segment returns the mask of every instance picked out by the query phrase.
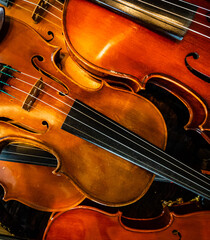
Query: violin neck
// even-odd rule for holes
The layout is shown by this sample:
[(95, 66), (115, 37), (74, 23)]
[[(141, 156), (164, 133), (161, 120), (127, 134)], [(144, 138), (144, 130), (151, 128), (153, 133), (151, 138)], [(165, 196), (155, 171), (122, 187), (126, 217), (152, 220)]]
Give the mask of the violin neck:
[(176, 0), (169, 0), (165, 1), (159, 0), (149, 0), (145, 1), (133, 0), (91, 0), (91, 1), (111, 10), (128, 18), (135, 22), (142, 24), (150, 28), (155, 31), (163, 33), (177, 40), (182, 40), (188, 29), (194, 17), (197, 7), (193, 6), (188, 3), (181, 2)]
[(62, 129), (94, 144), (132, 163), (164, 178), (167, 179), (204, 197), (209, 198), (209, 179), (205, 176), (184, 164), (148, 142), (119, 124), (90, 107), (80, 101), (76, 100), (62, 126)]

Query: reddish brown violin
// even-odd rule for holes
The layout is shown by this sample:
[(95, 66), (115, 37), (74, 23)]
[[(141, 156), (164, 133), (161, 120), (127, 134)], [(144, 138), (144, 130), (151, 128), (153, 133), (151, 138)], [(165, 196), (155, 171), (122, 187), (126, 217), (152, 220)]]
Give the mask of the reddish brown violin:
[[(58, 163), (48, 158), (41, 155), (33, 152), (32, 150), (27, 154), (23, 152), (21, 153), (16, 151), (16, 152), (7, 151), (0, 154), (0, 184), (3, 186), (5, 194), (3, 200), (7, 201), (12, 200), (17, 200), (33, 208), (43, 211), (63, 211), (69, 209), (78, 204), (84, 199), (84, 195), (79, 192), (64, 176), (54, 175), (52, 172)], [(23, 132), (10, 124), (0, 121), (1, 128), (0, 131), (0, 145), (4, 145), (10, 142), (14, 144), (26, 143), (24, 139), (24, 132)], [(34, 142), (31, 144), (27, 142), (28, 147), (35, 146)], [(6, 137), (10, 134), (10, 138)], [(32, 156), (36, 154), (36, 157)]]
[[(16, 200), (36, 209), (44, 211), (61, 211), (66, 210), (80, 203), (84, 199), (84, 195), (81, 193), (64, 176), (58, 175), (54, 175), (52, 172), (58, 163), (50, 162), (48, 158), (45, 158), (43, 163), (43, 158), (41, 155), (38, 162), (34, 161), (32, 151), (25, 159), (19, 158), (15, 158), (12, 153), (0, 154), (0, 183), (3, 187), (5, 192), (4, 199), (5, 201)], [(26, 141), (25, 137), (26, 137), (24, 130), (19, 128), (0, 117), (0, 151), (6, 145), (10, 143), (17, 144), (23, 143), (31, 146), (41, 147), (34, 142)], [(3, 29), (4, 19), (4, 12), (2, 8), (0, 8), (0, 28)], [(5, 78), (2, 67), (0, 70), (0, 86)], [(10, 42), (14, 45), (15, 38)], [(0, 39), (2, 38), (3, 32), (1, 32)], [(45, 145), (40, 148), (45, 149)], [(1, 51), (0, 56), (3, 57)], [(5, 54), (9, 55), (9, 52)], [(0, 107), (4, 109), (4, 106)]]
[[(206, 104), (206, 114), (196, 128), (191, 128), (202, 134), (205, 139), (209, 138), (210, 121), (209, 116), (210, 96), (209, 86), (210, 78), (209, 61), (210, 57), (209, 30), (209, 11), (210, 5), (208, 0), (186, 2), (177, 0), (155, 0), (134, 1), (122, 0), (118, 1), (96, 0), (67, 0), (65, 4), (63, 22), (66, 41), (71, 54), (76, 60), (80, 64), (89, 71), (101, 76), (112, 79), (119, 77), (122, 81), (126, 82), (130, 79), (134, 79), (140, 83), (140, 88), (143, 89), (148, 81), (166, 89), (176, 95), (176, 93), (167, 87), (168, 82), (179, 80), (183, 84), (192, 89), (201, 96)], [(136, 91), (140, 90), (133, 88)]]
[(50, 0), (50, 1), (41, 0), (37, 1), (33, 0), (17, 0), (13, 1), (9, 0), (0, 0), (0, 6), (5, 7), (5, 11), (7, 16), (12, 16), (21, 20), (25, 22), (34, 28), (38, 32), (48, 41), (63, 48), (66, 47), (65, 46), (62, 34), (61, 19), (62, 15), (63, 3), (59, 1), (54, 1)]
[(210, 232), (209, 228), (210, 220), (210, 211), (197, 212), (189, 214), (179, 215), (169, 211), (166, 207), (159, 217), (148, 219), (129, 219), (139, 225), (139, 229), (128, 227), (123, 223), (124, 218), (120, 212), (114, 214), (110, 214), (95, 208), (82, 206), (80, 206), (63, 213), (59, 213), (51, 217), (42, 240), (77, 240), (116, 240), (121, 239), (144, 240), (166, 240), (170, 239), (175, 240), (198, 240), (196, 239), (204, 240), (208, 240)]
[[(206, 198), (210, 198), (209, 183), (208, 178), (169, 155), (162, 150), (166, 146), (167, 135), (166, 126), (162, 116), (155, 106), (149, 101), (137, 94), (111, 87), (103, 81), (99, 89), (91, 89), (79, 86), (76, 80), (68, 78), (55, 64), (55, 60), (60, 49), (48, 44), (33, 30), (21, 22), (11, 18), (2, 21), (0, 51), (1, 74), (0, 95), (0, 117), (3, 123), (9, 123), (16, 127), (10, 132), (5, 132), (4, 140), (11, 141), (23, 134), (24, 141), (28, 141), (36, 146), (46, 150), (54, 155), (59, 161), (58, 166), (54, 173), (67, 175), (86, 196), (96, 201), (109, 205), (124, 205), (135, 201), (144, 195), (153, 181), (155, 173), (175, 182)], [(191, 100), (196, 107), (202, 105), (202, 101), (192, 93)], [(180, 92), (186, 92), (186, 88), (177, 85)], [(186, 95), (190, 96), (190, 90)]]
[(73, 74), (79, 75), (77, 78), (78, 83), (90, 88), (98, 88), (100, 84), (100, 79), (94, 78), (88, 75), (88, 73), (81, 68), (78, 72), (78, 67), (71, 57), (69, 57), (66, 48), (66, 46), (62, 32), (62, 13), (63, 5), (62, 1), (56, 0), (38, 0), (40, 1), (32, 0), (17, 0), (13, 1), (9, 0), (0, 0), (0, 6), (3, 6), (5, 8), (5, 12), (7, 16), (11, 16), (18, 19), (23, 21), (35, 29), (46, 41), (51, 43), (62, 48), (62, 51), (60, 55), (57, 59), (58, 60), (56, 63), (62, 71), (71, 76)]

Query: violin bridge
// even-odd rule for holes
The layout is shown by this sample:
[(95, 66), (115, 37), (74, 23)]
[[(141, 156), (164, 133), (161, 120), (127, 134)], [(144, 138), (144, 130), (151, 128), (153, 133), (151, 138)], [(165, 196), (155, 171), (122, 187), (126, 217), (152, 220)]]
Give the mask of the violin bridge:
[(22, 108), (27, 111), (31, 111), (30, 110), (32, 107), (35, 101), (39, 95), (43, 88), (43, 82), (42, 78), (40, 78), (33, 87), (30, 92), (23, 104)]
[(32, 19), (36, 22), (34, 23), (39, 23), (42, 19), (42, 17), (45, 11), (49, 6), (49, 0), (39, 0), (39, 3), (38, 1), (37, 5), (32, 14)]

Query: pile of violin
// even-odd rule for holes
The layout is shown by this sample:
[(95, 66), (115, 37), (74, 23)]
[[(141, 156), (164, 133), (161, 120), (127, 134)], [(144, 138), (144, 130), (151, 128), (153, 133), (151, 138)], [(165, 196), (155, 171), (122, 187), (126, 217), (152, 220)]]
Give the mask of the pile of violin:
[(207, 240), (210, 233), (208, 226), (210, 222), (209, 202), (210, 194), (209, 162), (210, 158), (210, 93), (209, 89), (210, 75), (209, 62), (210, 52), (210, 14), (209, 0), (67, 0), (63, 3), (59, 0), (0, 0), (0, 182), (2, 199), (0, 203), (0, 223), (17, 239), (65, 240), (70, 239), (92, 240), (121, 239), (158, 239)]

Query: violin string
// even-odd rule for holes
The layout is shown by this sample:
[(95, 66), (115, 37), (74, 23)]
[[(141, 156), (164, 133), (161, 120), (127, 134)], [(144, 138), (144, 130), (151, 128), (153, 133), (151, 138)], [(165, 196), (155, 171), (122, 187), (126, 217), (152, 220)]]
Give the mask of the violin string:
[(8, 145), (11, 146), (25, 149), (29, 149), (34, 150), (32, 149), (37, 150), (41, 152), (45, 152), (46, 151), (39, 148), (31, 146), (29, 146), (25, 144), (23, 144), (24, 146), (21, 145), (21, 144), (15, 143), (10, 144)]
[[(61, 18), (60, 18), (56, 15), (44, 8), (40, 6), (38, 7), (40, 8), (48, 13), (61, 21)], [(38, 5), (34, 3), (27, 0), (21, 0), (35, 6), (39, 6)]]
[[(46, 104), (51, 107), (54, 108), (54, 109), (59, 111), (67, 116), (72, 118), (87, 126), (91, 128), (91, 127), (84, 123), (83, 123), (64, 112), (59, 109), (55, 108), (54, 106), (50, 105), (47, 103), (31, 95), (33, 97), (39, 101), (44, 102), (42, 103)], [(147, 149), (137, 143), (133, 141), (134, 144), (135, 143), (137, 145), (142, 147), (146, 150), (152, 153), (157, 156), (158, 156), (158, 155)], [(129, 148), (129, 147), (120, 142), (119, 142), (114, 139), (111, 140), (113, 140), (128, 148)], [(19, 89), (19, 91), (24, 92), (26, 95), (27, 93), (22, 90)], [(102, 134), (109, 138), (110, 138), (110, 137), (102, 133), (100, 134)], [(160, 156), (163, 160), (167, 161), (169, 160), (167, 160)], [(122, 137), (126, 138), (124, 135), (121, 135)], [(92, 120), (96, 121), (95, 119), (91, 118)], [(132, 141), (132, 140), (127, 138), (129, 141)], [(177, 166), (172, 163), (172, 165), (173, 165), (177, 167)], [(117, 131), (116, 133), (120, 135), (119, 133)], [(89, 116), (86, 115), (85, 113), (84, 116), (85, 114), (88, 118)], [(83, 113), (79, 111), (80, 113), (84, 114)], [(194, 169), (191, 170), (195, 171), (197, 173)], [(130, 149), (134, 151), (136, 150)], [(189, 174), (193, 176), (191, 173)], [(11, 87), (15, 88), (14, 86)], [(101, 124), (100, 122), (97, 123)], [(93, 130), (97, 131), (96, 129)], [(140, 154), (139, 152), (136, 153)], [(179, 160), (174, 159), (177, 161)], [(203, 176), (202, 174), (199, 175)], [(185, 166), (189, 167), (186, 165), (185, 165)], [(178, 167), (178, 168), (182, 169), (179, 167)], [(69, 106), (71, 107), (70, 104)], [(105, 124), (104, 126), (106, 127)], [(99, 130), (98, 132), (100, 133)], [(17, 88), (16, 90), (18, 90)], [(112, 130), (111, 128), (110, 130)], [(151, 146), (153, 146), (152, 144)]]
[[(12, 158), (1, 159), (1, 155), (0, 157), (0, 161), (12, 161), (14, 164), (14, 162), (19, 163), (26, 163), (24, 161), (26, 160), (20, 159), (17, 161), (16, 159)], [(37, 165), (37, 162), (35, 162), (30, 160), (29, 164), (33, 164)], [(48, 166), (46, 167), (50, 167), (52, 166)], [(40, 165), (42, 166), (41, 163)], [(26, 164), (28, 164), (27, 162)]]
[[(207, 38), (209, 39), (210, 37), (204, 34), (199, 32), (192, 29), (179, 24), (168, 20), (169, 23), (173, 23), (179, 27), (180, 27), (193, 32), (197, 34)], [(154, 16), (155, 17), (162, 18), (165, 22), (165, 19), (160, 16), (157, 15), (142, 9), (141, 11), (144, 11), (142, 12), (148, 13)], [(61, 21), (61, 18), (60, 18), (53, 14), (49, 11), (41, 7), (44, 11), (48, 12), (48, 13), (53, 15)], [(37, 6), (38, 5), (27, 0), (22, 0), (29, 3), (30, 4)], [(204, 26), (209, 28), (209, 26), (203, 24), (196, 21), (196, 23), (197, 23)], [(168, 11), (172, 14), (173, 14), (175, 13)], [(153, 7), (157, 8), (157, 7), (153, 5)], [(207, 15), (206, 17), (210, 17), (210, 16)], [(147, 4), (149, 3), (143, 2), (146, 4)], [(191, 21), (195, 21), (193, 20), (189, 19)], [(129, 6), (127, 7), (131, 7), (131, 8), (133, 7)], [(118, 0), (116, 1), (121, 1), (119, 0)], [(143, 1), (139, 0), (140, 1), (142, 2)], [(126, 4), (124, 3), (123, 3), (124, 5)], [(136, 9), (137, 10), (139, 11), (140, 10)], [(179, 17), (184, 17), (182, 16), (181, 16)], [(11, 2), (10, 0), (8, 1)], [(58, 26), (57, 24), (56, 26)], [(167, 24), (167, 21), (166, 22)]]
[[(167, 20), (166, 22), (165, 18), (157, 14), (150, 12), (146, 10), (137, 8), (134, 4), (126, 2), (126, 4), (123, 0), (123, 2), (120, 0), (118, 0), (116, 1), (120, 2), (124, 5), (135, 10), (140, 11), (138, 12), (143, 12), (149, 15), (151, 15), (156, 18), (161, 19), (164, 21), (162, 22), (169, 23), (173, 24), (182, 29), (186, 29), (187, 30), (195, 33), (199, 35), (207, 38), (210, 39), (210, 36), (206, 35), (202, 33), (192, 29), (188, 27), (186, 27), (180, 24), (170, 20)], [(171, 14), (174, 14), (172, 11)], [(138, 0), (140, 1), (142, 0)], [(155, 5), (154, 7), (156, 7)], [(192, 21), (191, 19), (190, 21)]]
[[(144, 168), (150, 171), (151, 171), (151, 168), (153, 172), (159, 174), (157, 175), (161, 175), (161, 173), (156, 169), (146, 164), (145, 164)], [(195, 182), (190, 179), (190, 181), (196, 185), (197, 185), (204, 189), (209, 191), (210, 190), (205, 187), (201, 185), (196, 182)], [(167, 174), (165, 174), (169, 179), (170, 180), (175, 180), (175, 183), (177, 179)], [(177, 173), (172, 170), (166, 167), (161, 164), (158, 165), (166, 168), (164, 169), (167, 169), (172, 172)], [(138, 154), (143, 156), (147, 158), (151, 161), (153, 161), (153, 160), (136, 151)], [(84, 134), (84, 132), (80, 130), (68, 125), (67, 123), (66, 125), (75, 129), (79, 131)], [(130, 158), (133, 158), (135, 162), (135, 160), (137, 159), (128, 154), (124, 154), (126, 155)], [(186, 179), (188, 178), (186, 177), (185, 176), (178, 173), (178, 175), (179, 175), (185, 178)], [(113, 149), (117, 150), (123, 154), (123, 152), (115, 148)], [(191, 186), (191, 188), (192, 190), (193, 188), (196, 193), (196, 189), (195, 188)], [(203, 181), (205, 184), (206, 182), (199, 178), (198, 179)], [(85, 133), (85, 135), (91, 137), (91, 136)], [(107, 145), (109, 148), (109, 145), (105, 143), (103, 144)], [(178, 180), (177, 183), (178, 181), (181, 186), (182, 186), (182, 185)], [(99, 140), (99, 142), (103, 143), (103, 142)], [(123, 145), (120, 141), (119, 143), (122, 145)], [(187, 183), (186, 185), (189, 187), (189, 186)], [(130, 149), (134, 151), (136, 150)], [(110, 138), (109, 136), (106, 137)], [(204, 191), (203, 194), (205, 195)], [(127, 147), (126, 144), (125, 147)], [(131, 163), (133, 163), (132, 160)], [(208, 177), (207, 180), (209, 180)], [(90, 127), (89, 125), (88, 127)], [(129, 159), (128, 160), (129, 162)]]
[(49, 5), (62, 13), (62, 10), (57, 7), (48, 1), (47, 0), (43, 0), (45, 3), (46, 1), (48, 5), (49, 3)]
[[(31, 159), (26, 163), (26, 160), (25, 159), (21, 159), (9, 158), (7, 155), (6, 159), (2, 158), (2, 155), (0, 155), (0, 161), (8, 161), (6, 162), (10, 161), (14, 163), (18, 163), (33, 164), (41, 166), (44, 164), (49, 164), (47, 165), (43, 165), (46, 167), (56, 167), (56, 165), (54, 163), (48, 162), (50, 160), (56, 160), (56, 158), (45, 157), (41, 155), (40, 156), (36, 155), (32, 155), (20, 153), (7, 151), (7, 152), (5, 151), (1, 153), (12, 154), (14, 156), (16, 155), (26, 157), (41, 158), (42, 162), (39, 165), (38, 162), (34, 161), (31, 160)], [(47, 161), (42, 161), (44, 160), (45, 160)]]
[[(94, 121), (103, 126), (125, 138), (129, 141), (130, 141), (141, 147), (142, 147), (146, 150), (147, 150), (152, 153), (151, 151), (145, 148), (132, 140), (121, 134), (112, 129), (105, 125), (95, 119), (94, 119), (82, 112), (70, 105), (57, 98), (52, 95), (41, 89), (39, 89), (39, 90), (53, 98), (59, 101), (64, 104), (80, 113)], [(153, 145), (148, 143), (149, 142), (144, 141), (143, 139), (138, 137), (134, 134), (131, 134), (133, 133), (126, 130), (127, 133), (130, 134), (139, 140), (150, 145), (150, 147), (152, 147), (157, 150), (160, 151), (160, 149)], [(78, 103), (87, 109), (90, 110), (95, 113), (99, 115), (97, 112), (93, 111), (93, 109), (81, 103)], [(20, 73), (24, 75), (35, 79), (37, 80), (39, 79), (28, 74), (18, 71)], [(56, 91), (58, 92), (60, 91), (49, 84), (46, 83), (44, 84)], [(34, 86), (34, 85), (27, 82), (21, 79), (17, 78), (16, 79), (25, 83), (26, 84), (31, 85), (29, 86)], [(67, 95), (65, 96), (74, 102), (76, 100), (71, 97)], [(165, 153), (168, 157), (172, 157), (173, 159), (177, 161), (178, 160), (169, 155)], [(122, 127), (114, 123), (116, 126), (122, 128)], [(6, 66), (4, 67), (11, 69), (10, 67)], [(198, 172), (193, 169), (193, 171), (197, 173)], [(101, 116), (104, 118), (106, 117)], [(188, 167), (187, 165), (184, 166)], [(206, 178), (208, 179), (207, 176)], [(37, 86), (36, 88), (38, 88)]]
[[(44, 156), (35, 154), (31, 155), (33, 154), (29, 154), (17, 152), (13, 152), (5, 150), (3, 150), (2, 153), (13, 154), (13, 155), (24, 156), (31, 157), (40, 158), (40, 157), (44, 159), (54, 159), (56, 158), (48, 157)], [(24, 148), (23, 146), (22, 148)]]
[[(57, 161), (58, 160), (54, 157), (46, 157), (42, 155), (41, 155), (37, 155), (37, 152), (40, 152), (40, 154), (43, 152), (45, 152), (44, 150), (34, 147), (29, 146), (31, 147), (25, 145), (23, 146), (19, 144), (10, 144), (8, 145), (24, 149), (36, 150), (36, 154), (32, 155), (30, 154), (21, 153), (17, 153), (17, 150), (13, 151), (8, 151), (3, 149), (2, 152), (4, 154), (12, 154), (13, 156), (17, 155), (17, 154), (22, 156), (24, 154), (24, 156), (29, 157), (34, 157), (39, 158), (43, 160), (43, 158), (51, 160)], [(1, 153), (0, 155), (0, 161), (9, 161), (21, 163), (25, 161), (25, 159), (17, 159), (19, 160), (12, 158), (8, 158), (8, 156), (6, 156), (6, 159), (1, 159), (2, 157)], [(37, 164), (37, 162), (33, 162), (30, 158), (29, 163), (32, 164)], [(161, 181), (167, 181), (166, 179), (164, 180), (164, 178), (161, 178)], [(47, 167), (51, 167), (53, 166), (49, 166)], [(157, 176), (155, 179), (157, 180)], [(52, 167), (56, 167), (56, 164), (55, 166)]]
[[(159, 170), (152, 167), (147, 164), (145, 164), (144, 168), (150, 171), (151, 171), (151, 168), (154, 173), (155, 173), (161, 176), (161, 173), (158, 172)], [(182, 182), (171, 176), (167, 174), (164, 174), (169, 178), (167, 179), (172, 180), (179, 183), (176, 183), (182, 186), (183, 185)], [(189, 181), (200, 187), (209, 191), (210, 190), (201, 185), (196, 182), (195, 182), (190, 179), (188, 179)], [(197, 194), (197, 189), (193, 187), (192, 186), (185, 183), (186, 186), (190, 188), (188, 189), (193, 189)], [(173, 170), (166, 168), (168, 167), (162, 166), (169, 170), (181, 176), (186, 179), (187, 179), (185, 176), (175, 172)], [(129, 157), (135, 160), (138, 160), (133, 157), (134, 156), (130, 156), (129, 154), (123, 153)], [(153, 160), (149, 158), (138, 152), (137, 152), (138, 154), (143, 156), (153, 161)], [(21, 102), (23, 102), (20, 99), (16, 98), (14, 99), (16, 99)], [(124, 153), (119, 150), (115, 149), (116, 148), (112, 147), (119, 152)], [(200, 193), (203, 193), (204, 196), (206, 194), (200, 190)], [(75, 129), (83, 133), (84, 135), (84, 132), (83, 132), (78, 129)], [(39, 99), (35, 98), (39, 101), (41, 100)], [(85, 133), (87, 137), (89, 135)], [(106, 146), (111, 147), (107, 144), (104, 145), (108, 145)], [(205, 183), (202, 179), (198, 179), (201, 180)], [(100, 140), (98, 141), (102, 143), (104, 143), (100, 141)], [(121, 144), (123, 143), (118, 142)], [(55, 108), (52, 106), (51, 106), (51, 107)], [(207, 180), (209, 180), (208, 177)], [(71, 127), (73, 126), (68, 126)], [(109, 135), (108, 137), (110, 138)], [(126, 144), (125, 146), (127, 147)], [(34, 106), (33, 108), (35, 108)], [(160, 163), (159, 165), (161, 165)], [(10, 86), (11, 88), (11, 85)], [(17, 91), (17, 88), (16, 89)], [(131, 162), (132, 164), (132, 161)]]
[[(210, 26), (204, 24), (195, 20), (191, 19), (188, 18), (182, 15), (178, 14), (174, 12), (172, 12), (163, 8), (156, 6), (152, 4), (148, 3), (144, 1), (138, 0), (140, 2), (146, 3), (145, 4), (150, 6), (155, 7), (155, 8), (163, 11), (174, 15), (175, 16), (177, 16), (186, 20), (188, 20), (197, 24), (201, 25), (205, 27), (210, 28)], [(162, 0), (160, 0), (168, 3), (170, 2), (163, 0)], [(172, 4), (171, 2), (170, 4)]]
[[(105, 127), (119, 135), (127, 139), (127, 140), (132, 142), (150, 152), (151, 152), (151, 151), (140, 145), (132, 140), (121, 134), (117, 132), (105, 125), (101, 123), (82, 112), (70, 105), (53, 96), (45, 91), (44, 91), (40, 89), (39, 90), (41, 91), (57, 100), (63, 103), (69, 107), (70, 107), (80, 113), (91, 119), (101, 125)], [(29, 85), (34, 86), (34, 85), (24, 81), (22, 79), (16, 78), (18, 80), (24, 82), (24, 83)], [(88, 109), (92, 111), (91, 109), (82, 104), (79, 105), (82, 105)], [(76, 101), (74, 99), (68, 96), (72, 101)], [(47, 86), (52, 87), (51, 85), (46, 84)], [(25, 74), (23, 75), (29, 76), (31, 75)], [(57, 91), (59, 90), (52, 88), (56, 91)], [(155, 148), (157, 149), (155, 150), (159, 150), (158, 148), (154, 147)], [(37, 78), (33, 77), (34, 78), (37, 80)], [(129, 133), (131, 132), (125, 131)], [(157, 154), (154, 155), (158, 156)], [(68, 114), (65, 115), (68, 116)], [(135, 137), (137, 136), (135, 135), (134, 135)], [(139, 140), (141, 140), (140, 137)], [(154, 146), (152, 145), (151, 145), (152, 147)], [(194, 171), (196, 172), (195, 169)], [(37, 86), (36, 88), (38, 88)], [(143, 142), (145, 142), (144, 140)]]
[[(160, 166), (161, 166), (166, 169), (180, 176), (206, 190), (209, 192), (209, 188), (207, 188), (203, 186), (181, 174), (173, 171), (173, 170), (159, 163), (157, 164)], [(159, 169), (155, 168), (154, 168), (150, 165), (144, 163), (144, 167), (143, 165), (142, 167), (149, 171), (154, 171), (152, 172), (162, 177), (161, 171)], [(75, 129), (75, 130), (80, 132), (88, 137), (92, 137), (91, 138), (100, 142), (108, 147), (110, 147), (110, 145), (103, 142), (76, 128), (67, 124), (66, 125), (68, 126)], [(128, 159), (126, 160), (132, 163), (139, 160), (132, 156), (119, 150), (114, 147), (111, 148), (119, 152), (128, 156), (128, 158), (132, 158), (134, 161), (134, 162)], [(178, 180), (172, 176), (165, 173), (163, 174), (165, 174), (164, 178), (169, 178), (167, 179), (171, 181), (178, 182), (183, 186), (182, 181)], [(155, 162), (154, 160), (148, 157), (133, 149), (130, 149), (136, 152), (141, 156), (145, 157), (146, 158), (150, 161)], [(185, 183), (187, 186), (196, 191), (196, 189), (192, 187), (192, 186)], [(205, 183), (207, 183), (207, 182), (195, 176), (197, 178)], [(129, 147), (119, 142), (120, 144), (126, 146), (128, 149)], [(115, 140), (113, 139), (108, 136), (111, 140)], [(184, 170), (186, 173), (190, 173), (188, 172)], [(100, 147), (100, 145), (96, 144), (97, 145)], [(209, 181), (208, 177), (207, 180)], [(205, 195), (204, 191), (203, 194)], [(192, 175), (191, 172), (190, 175)], [(119, 156), (121, 157), (120, 154)]]
[[(113, 140), (121, 145), (124, 145), (128, 149), (129, 147), (120, 142), (117, 141), (108, 136), (107, 135), (100, 132), (96, 129), (94, 129), (90, 126), (71, 116), (70, 116), (59, 109), (37, 98), (32, 95), (30, 96), (34, 98), (38, 101), (40, 101), (49, 106), (53, 108), (53, 109), (57, 109), (57, 111), (62, 112), (66, 116), (68, 116), (85, 125), (100, 133)], [(159, 175), (161, 175), (162, 174), (158, 172), (159, 170), (152, 167), (147, 164), (143, 164), (147, 166), (145, 168), (145, 166), (143, 167), (150, 171), (151, 171), (151, 168), (153, 172)], [(159, 165), (163, 167), (186, 179), (187, 179), (184, 175), (182, 175), (174, 171), (159, 163)], [(29, 94), (23, 90), (17, 88), (8, 84), (3, 83), (6, 85), (17, 90), (18, 91), (25, 93), (27, 95), (31, 95)], [(182, 186), (181, 182), (175, 178), (165, 173), (165, 174), (169, 179), (179, 183)], [(116, 151), (120, 152), (123, 154), (128, 155), (126, 156), (135, 160), (133, 161), (135, 161), (139, 160), (133, 157), (128, 154), (124, 153), (121, 151), (113, 147)], [(130, 149), (133, 151), (134, 151), (141, 156), (143, 156), (147, 158), (149, 160), (154, 162), (155, 161), (150, 158), (131, 148)], [(200, 187), (204, 189), (206, 189), (206, 188), (190, 179), (188, 179), (189, 181)], [(193, 187), (185, 183), (188, 187), (195, 190), (196, 193), (196, 189)], [(110, 147), (112, 147), (107, 144), (102, 142), (103, 141), (97, 140), (100, 142)], [(205, 183), (207, 183), (202, 179), (201, 179), (196, 176), (195, 177), (197, 178)], [(15, 97), (15, 99), (16, 99), (22, 103), (23, 103), (23, 101)], [(77, 130), (81, 132), (87, 136), (89, 136), (89, 135), (77, 129)], [(73, 127), (67, 124), (65, 125), (68, 125), (69, 127)], [(190, 173), (188, 172), (184, 170), (186, 173)], [(167, 161), (167, 159), (163, 159), (166, 161)], [(202, 174), (199, 175), (203, 176)], [(208, 177), (207, 180), (209, 181)], [(191, 172), (190, 175), (192, 175)], [(208, 189), (207, 189), (208, 191), (210, 190)], [(204, 195), (206, 194), (204, 193), (203, 193)], [(33, 108), (35, 108), (34, 106)], [(129, 162), (129, 159), (128, 160)]]
[(194, 6), (207, 11), (210, 11), (210, 10), (201, 6), (194, 4), (193, 4), (189, 2), (187, 2), (183, 0), (178, 0), (178, 1), (186, 3), (186, 4)]
[[(22, 144), (12, 143), (14, 144), (9, 144), (9, 146), (18, 147), (16, 148), (21, 149), (26, 150), (24, 149), (35, 150), (36, 152), (36, 156), (35, 154), (31, 155), (24, 153), (18, 153), (21, 154), (25, 154), (23, 155), (30, 157), (28, 156), (37, 157), (35, 156), (47, 159), (50, 159), (53, 160), (57, 158), (53, 157), (48, 157), (41, 155), (42, 152), (43, 154), (43, 152), (46, 153), (46, 151), (42, 149), (36, 147), (25, 145), (27, 144), (21, 145)], [(2, 153), (10, 153), (14, 155), (16, 154), (16, 150), (15, 152), (10, 152), (6, 150), (5, 151), (3, 148)], [(37, 153), (41, 153), (40, 154), (40, 155), (37, 155)], [(47, 152), (48, 154), (50, 153), (48, 152)]]
[[(41, 91), (43, 93), (57, 100), (58, 101), (59, 101), (64, 104), (68, 106), (68, 107), (72, 107), (72, 106), (64, 102), (58, 98), (43, 90), (36, 86), (33, 85), (35, 84), (32, 84), (21, 79), (17, 77), (15, 77), (15, 79), (28, 85), (33, 87), (33, 86), (37, 89)], [(46, 85), (50, 87), (52, 87), (50, 85), (43, 83)], [(1, 70), (0, 73), (3, 73)], [(73, 98), (72, 101), (74, 101)]]
[[(39, 17), (52, 24), (56, 26), (57, 27), (61, 28), (62, 30), (62, 27), (53, 22), (46, 18), (38, 14), (37, 14)], [(15, 5), (31, 13), (33, 12), (33, 11), (26, 8), (21, 5), (15, 3), (9, 0), (7, 1), (13, 3), (13, 5)]]
[[(201, 13), (188, 8), (186, 8), (180, 5), (170, 2), (166, 0), (161, 0), (159, 1), (166, 2), (168, 4), (181, 8), (185, 10), (190, 11), (197, 14), (207, 17), (210, 17), (205, 14), (203, 14)], [(196, 6), (200, 8), (202, 7), (198, 6)], [(141, 0), (137, 0), (139, 1)], [(186, 1), (185, 3), (187, 3)]]
[[(80, 105), (98, 115), (99, 115), (98, 112), (94, 111), (94, 109), (90, 108), (86, 105), (82, 104), (83, 103), (78, 102), (79, 104)], [(139, 140), (140, 140), (145, 143), (149, 143), (143, 140), (145, 139), (143, 139), (138, 137), (134, 134), (131, 132), (126, 130), (126, 132)], [(20, 71), (17, 72), (21, 73), (21, 74), (34, 79), (36, 80), (40, 80), (38, 78), (33, 76)], [(60, 101), (62, 100), (56, 99), (58, 100), (65, 104), (69, 107), (71, 107), (75, 110), (81, 113), (87, 117), (89, 118), (91, 117), (83, 113), (77, 109), (76, 109), (70, 105), (66, 104), (67, 103)], [(58, 89), (47, 83), (45, 83), (45, 85), (51, 88), (57, 92), (61, 92)], [(67, 95), (66, 96), (66, 97), (74, 102), (75, 100), (75, 99)], [(159, 150), (157, 147), (151, 144), (150, 143), (150, 147), (153, 147), (154, 149)], [(125, 129), (118, 125), (114, 122), (114, 123), (116, 126), (121, 128), (121, 129), (125, 130)], [(165, 153), (168, 157), (172, 157), (175, 161), (176, 159), (166, 153)], [(126, 139), (134, 143), (137, 143), (130, 139)], [(8, 68), (13, 70), (15, 70), (7, 66), (4, 67)], [(100, 115), (102, 118), (106, 119), (102, 114), (102, 116)], [(91, 119), (101, 124), (103, 124), (93, 119)], [(109, 128), (111, 130), (115, 132), (114, 130)], [(44, 91), (46, 94), (48, 93)], [(104, 125), (104, 126), (108, 128), (108, 127)], [(188, 167), (187, 165), (184, 166)], [(196, 172), (198, 171), (193, 170)], [(124, 137), (126, 138), (127, 137), (123, 136)], [(17, 71), (16, 69), (15, 71)], [(32, 86), (34, 86), (33, 84)], [(43, 91), (42, 89), (41, 91)], [(51, 97), (53, 97), (52, 95)], [(109, 119), (108, 121), (110, 121)]]
[(64, 4), (58, 0), (55, 0), (55, 1), (63, 6)]
[[(14, 142), (13, 144), (9, 144), (9, 146), (18, 147), (18, 149), (23, 149), (23, 150), (27, 149), (32, 150), (36, 150), (36, 154), (29, 154), (21, 152), (17, 152), (17, 150), (13, 151), (10, 150), (10, 151), (3, 149), (1, 153), (6, 154), (12, 154), (14, 156), (21, 156), (30, 157), (41, 158), (43, 160), (56, 160), (55, 156), (54, 158), (52, 157), (47, 157), (40, 154), (44, 152), (45, 152), (45, 151), (39, 148), (30, 146), (24, 144), (24, 146), (16, 143), (16, 145)], [(7, 160), (14, 161), (16, 161), (16, 159), (8, 159), (8, 157), (7, 156)], [(30, 160), (29, 163), (34, 164), (32, 163), (37, 163)], [(21, 159), (17, 161), (23, 162), (25, 160)], [(4, 161), (4, 159), (0, 159), (2, 160), (0, 161)], [(39, 153), (40, 155), (37, 154)], [(1, 158), (1, 154), (0, 157)]]
[[(28, 0), (21, 0), (24, 1), (37, 7), (42, 8), (40, 9), (47, 10), (41, 6), (40, 5), (33, 2), (31, 2)], [(47, 2), (47, 4), (54, 8), (62, 13), (62, 10), (57, 7), (48, 1), (46, 0), (42, 0), (45, 2)]]

